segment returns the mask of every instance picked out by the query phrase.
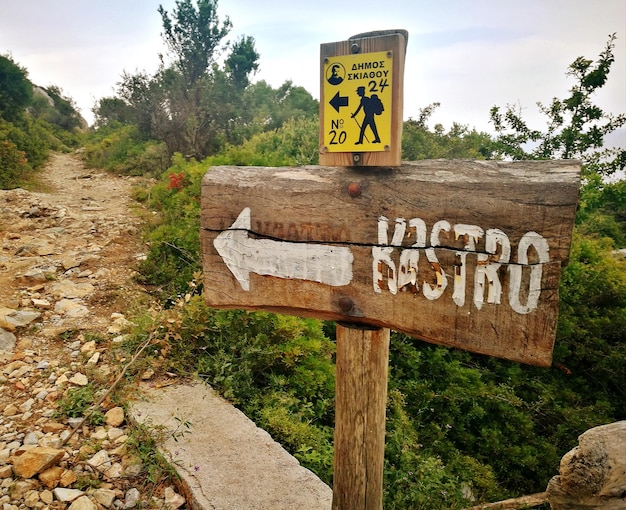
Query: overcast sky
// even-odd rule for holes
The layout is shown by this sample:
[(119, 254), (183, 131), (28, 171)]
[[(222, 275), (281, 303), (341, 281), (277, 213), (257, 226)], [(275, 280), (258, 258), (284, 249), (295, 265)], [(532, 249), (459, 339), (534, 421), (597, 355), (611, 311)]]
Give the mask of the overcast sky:
[[(420, 109), (435, 101), (442, 104), (431, 119), (449, 128), (454, 121), (489, 132), (488, 113), (492, 105), (518, 104), (534, 127), (542, 127), (535, 102), (547, 103), (554, 97), (564, 97), (573, 82), (565, 74), (568, 66), (578, 55), (595, 60), (603, 49), (610, 33), (617, 33), (616, 58), (607, 85), (596, 98), (598, 104), (613, 113), (626, 113), (626, 0), (444, 0), (429, 2), (422, 0), (218, 0), (219, 18), (229, 17), (234, 26), (228, 38), (232, 41), (243, 34), (255, 37), (261, 67), (255, 78), (277, 87), (289, 79), (319, 99), (319, 44), (344, 40), (360, 32), (402, 28), (409, 32), (404, 88), (404, 118), (417, 117)], [(0, 54), (10, 53), (16, 62), (28, 70), (31, 81), (42, 86), (57, 85), (74, 100), (89, 123), (94, 119), (90, 111), (98, 98), (112, 95), (123, 71), (144, 70), (152, 74), (158, 66), (158, 54), (165, 51), (161, 38), (161, 21), (157, 9), (160, 3), (171, 13), (175, 0), (57, 0), (53, 2), (38, 0), (0, 0)]]

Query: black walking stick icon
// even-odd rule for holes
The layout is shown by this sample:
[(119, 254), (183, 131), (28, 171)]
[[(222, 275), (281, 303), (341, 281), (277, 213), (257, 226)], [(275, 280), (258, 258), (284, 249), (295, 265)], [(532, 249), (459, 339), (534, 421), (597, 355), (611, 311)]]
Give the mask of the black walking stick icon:
[[(359, 128), (360, 132), (363, 129), (361, 125), (362, 124), (356, 119), (354, 115), (353, 114), (352, 118), (355, 122)], [(368, 143), (370, 143), (369, 139), (366, 134), (363, 134), (363, 136), (367, 142)]]

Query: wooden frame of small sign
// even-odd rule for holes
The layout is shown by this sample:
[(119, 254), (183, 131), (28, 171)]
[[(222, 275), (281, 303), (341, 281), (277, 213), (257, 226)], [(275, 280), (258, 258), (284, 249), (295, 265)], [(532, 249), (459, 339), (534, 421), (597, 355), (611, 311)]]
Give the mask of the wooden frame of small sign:
[(322, 44), (320, 48), (320, 108), (319, 157), (320, 165), (331, 166), (399, 166), (401, 162), (401, 147), (403, 116), (403, 78), (408, 32), (404, 30), (386, 30), (359, 34), (351, 37), (346, 41)]

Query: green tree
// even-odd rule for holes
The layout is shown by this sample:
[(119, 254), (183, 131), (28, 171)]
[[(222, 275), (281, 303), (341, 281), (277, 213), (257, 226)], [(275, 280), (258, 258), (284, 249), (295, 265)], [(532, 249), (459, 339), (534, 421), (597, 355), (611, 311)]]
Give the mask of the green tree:
[[(162, 68), (154, 78), (145, 72), (138, 72), (134, 74), (123, 72), (121, 81), (117, 85), (117, 99), (121, 100), (128, 110), (124, 112), (120, 103), (114, 103), (116, 111), (128, 118), (132, 123), (136, 125), (140, 132), (146, 139), (151, 138), (159, 139), (158, 118), (167, 103), (163, 89), (168, 80), (168, 76), (172, 76), (169, 81), (176, 79), (174, 71), (166, 73)], [(104, 121), (107, 110), (102, 111), (102, 106), (110, 106), (112, 98), (104, 98), (108, 100), (100, 103), (100, 107), (97, 111), (96, 118)], [(119, 119), (106, 117), (107, 121), (115, 121)]]
[(561, 455), (575, 444), (575, 437), (591, 427), (623, 418), (625, 413), (626, 361), (626, 265), (624, 259), (613, 251), (616, 245), (623, 245), (626, 239), (626, 189), (624, 180), (608, 182), (606, 178), (625, 168), (626, 156), (624, 148), (604, 146), (606, 136), (626, 124), (625, 114), (615, 115), (604, 111), (593, 102), (593, 95), (606, 84), (614, 58), (613, 54), (615, 35), (611, 35), (597, 62), (579, 56), (569, 67), (567, 74), (575, 80), (565, 99), (554, 98), (548, 106), (539, 105), (540, 111), (546, 115), (546, 126), (544, 130), (530, 128), (518, 111), (508, 106), (503, 115), (498, 107), (491, 108), (491, 119), (496, 129), (495, 152), (500, 156), (515, 159), (552, 159), (575, 158), (583, 161), (583, 182), (569, 263), (564, 269), (560, 284), (559, 320), (554, 353), (554, 370), (548, 371), (529, 368), (514, 374), (512, 364), (492, 361), (486, 362), (495, 377), (514, 383), (515, 391), (523, 400), (532, 419), (534, 432)]
[(421, 109), (417, 119), (410, 119), (405, 122), (403, 128), (402, 155), (403, 159), (412, 161), (424, 159), (451, 159), (462, 158), (489, 159), (492, 155), (492, 141), (490, 135), (457, 123), (453, 124), (452, 128), (447, 133), (441, 124), (436, 124), (432, 132), (428, 127), (427, 123), (433, 113), (441, 104), (433, 103)]
[(252, 74), (258, 67), (258, 55), (252, 37), (243, 36), (231, 45), (222, 70), (216, 61), (221, 50), (229, 48), (229, 44), (222, 42), (232, 26), (228, 18), (222, 23), (217, 17), (217, 0), (179, 0), (171, 13), (159, 6), (163, 27), (162, 36), (172, 58), (170, 65), (162, 57), (160, 69), (153, 77), (144, 72), (125, 73), (118, 85), (117, 98), (106, 98), (100, 101), (96, 114), (100, 126), (110, 122), (133, 122), (146, 139), (150, 138), (165, 142), (170, 156), (178, 152), (189, 158), (201, 159), (216, 152), (227, 142), (241, 141), (241, 131), (236, 127), (246, 123), (249, 118), (242, 97)]
[(198, 0), (196, 7), (191, 0), (176, 0), (176, 6), (171, 14), (160, 5), (158, 11), (161, 16), (163, 29), (162, 37), (169, 50), (174, 57), (175, 65), (185, 78), (185, 85), (191, 86), (212, 67), (217, 56), (216, 52), (221, 42), (228, 34), (232, 25), (228, 17), (221, 25), (217, 14), (217, 0)]
[(243, 36), (231, 46), (229, 55), (225, 61), (223, 70), (214, 68), (210, 85), (204, 92), (202, 109), (210, 114), (211, 125), (216, 132), (214, 150), (205, 152), (207, 154), (216, 152), (224, 143), (237, 144), (250, 136), (253, 130), (251, 126), (253, 119), (252, 109), (245, 102), (245, 93), (250, 83), (250, 77), (258, 68), (259, 55), (256, 50), (253, 37)]
[(96, 127), (102, 127), (112, 123), (127, 124), (132, 122), (133, 118), (132, 108), (125, 101), (118, 97), (105, 97), (99, 99), (92, 110), (94, 114)]
[(491, 107), (490, 117), (497, 134), (496, 154), (518, 160), (525, 159), (579, 159), (584, 162), (586, 175), (596, 173), (606, 176), (626, 167), (626, 148), (604, 148), (604, 141), (607, 135), (626, 125), (626, 115), (622, 114), (616, 115), (606, 112), (593, 102), (594, 94), (606, 84), (611, 66), (614, 61), (615, 33), (609, 37), (604, 50), (600, 54), (596, 62), (579, 56), (569, 67), (567, 74), (576, 80), (565, 99), (553, 98), (549, 105), (537, 103), (540, 110), (547, 118), (547, 127), (544, 131), (530, 128), (521, 115), (519, 108), (508, 105), (503, 114), (498, 106)]
[(10, 122), (16, 121), (23, 117), (24, 109), (31, 103), (33, 95), (32, 85), (28, 78), (28, 71), (20, 66), (9, 56), (4, 56), (0, 55), (0, 117)]
[(259, 66), (258, 61), (260, 56), (256, 50), (254, 43), (254, 38), (247, 36), (241, 36), (241, 38), (234, 43), (231, 48), (231, 52), (225, 62), (225, 69), (230, 82), (238, 91), (243, 91), (250, 83), (250, 75), (256, 72)]
[(277, 89), (272, 88), (268, 83), (262, 80), (249, 86), (245, 91), (244, 107), (251, 117), (251, 121), (255, 126), (255, 133), (262, 131), (270, 131), (280, 128), (289, 120), (311, 117), (317, 117), (319, 109), (319, 104), (306, 89), (300, 86), (294, 86), (292, 81), (286, 81)]

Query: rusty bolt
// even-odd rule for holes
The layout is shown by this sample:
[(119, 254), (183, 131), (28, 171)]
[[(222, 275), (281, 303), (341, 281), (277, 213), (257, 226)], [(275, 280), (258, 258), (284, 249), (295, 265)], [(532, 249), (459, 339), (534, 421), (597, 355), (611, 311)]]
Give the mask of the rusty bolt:
[(338, 303), (340, 308), (344, 313), (348, 313), (352, 310), (354, 305), (352, 300), (348, 297), (344, 296), (339, 299)]
[(361, 185), (359, 183), (355, 182), (351, 182), (348, 186), (348, 192), (351, 197), (355, 198), (360, 196), (362, 191)]

